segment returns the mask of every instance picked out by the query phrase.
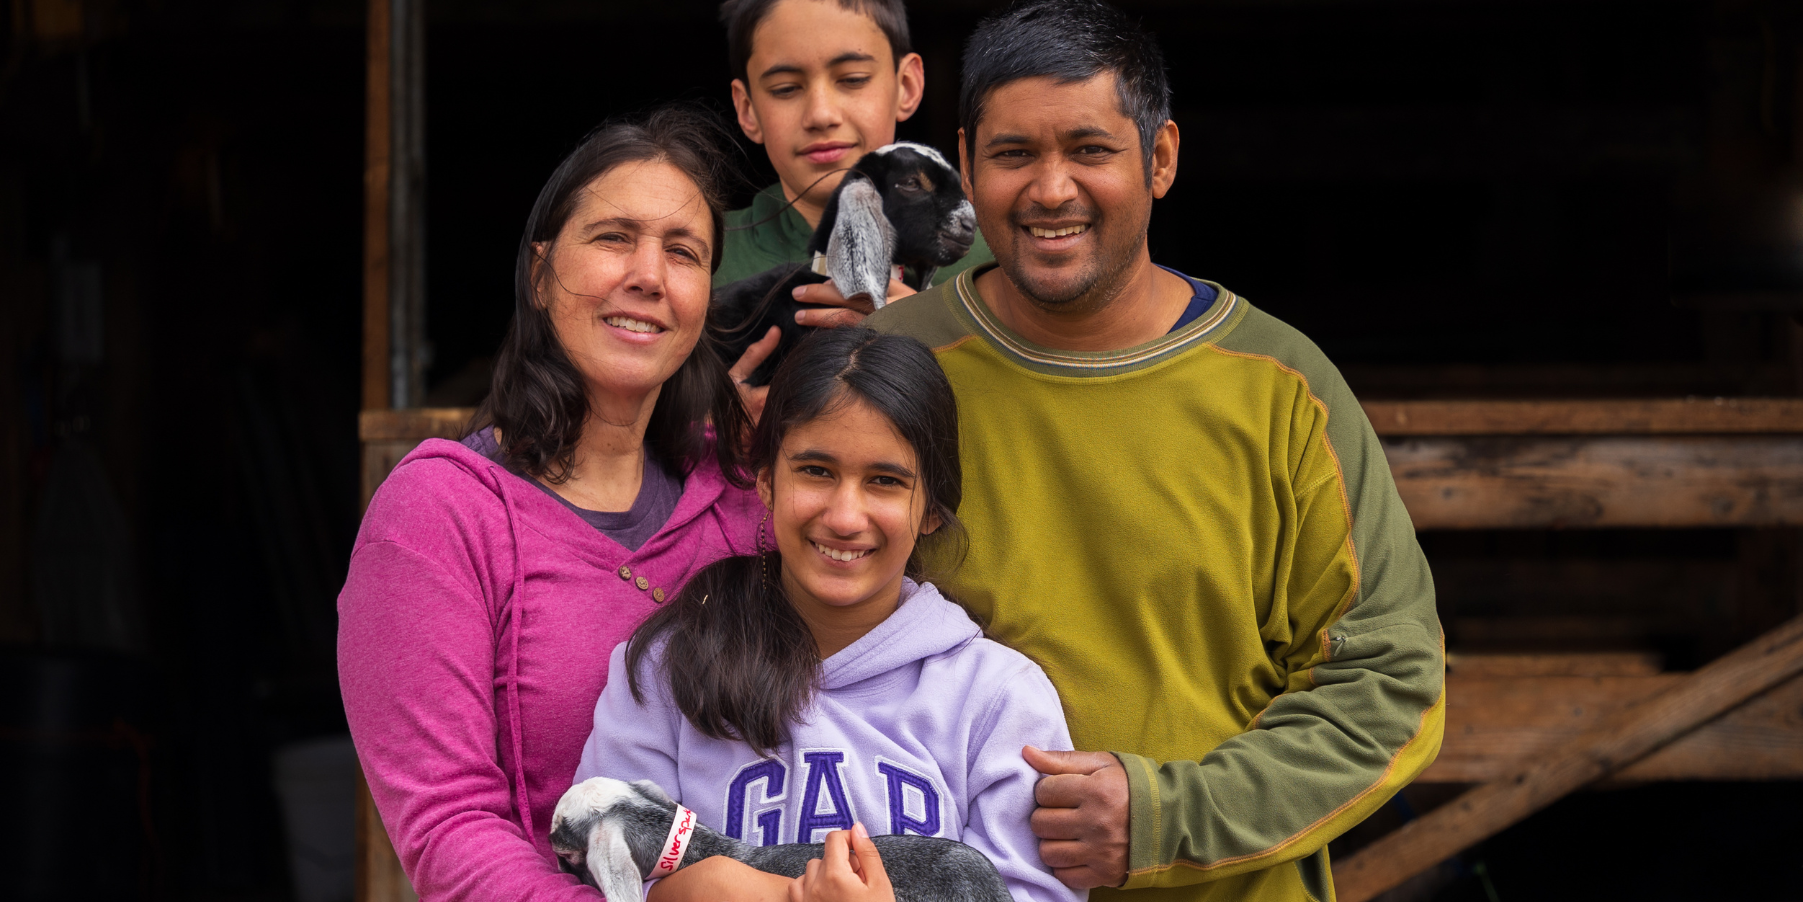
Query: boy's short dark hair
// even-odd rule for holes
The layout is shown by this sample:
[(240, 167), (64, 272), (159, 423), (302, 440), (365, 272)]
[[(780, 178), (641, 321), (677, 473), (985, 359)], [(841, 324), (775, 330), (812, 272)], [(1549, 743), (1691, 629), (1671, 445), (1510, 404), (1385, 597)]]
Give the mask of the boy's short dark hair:
[(959, 116), (968, 154), (974, 161), (977, 125), (990, 92), (1010, 82), (1030, 77), (1049, 77), (1063, 83), (1084, 81), (1106, 71), (1114, 72), (1121, 112), (1136, 123), (1149, 184), (1151, 155), (1157, 133), (1170, 118), (1170, 89), (1161, 52), (1154, 38), (1135, 21), (1101, 0), (1024, 0), (981, 22), (967, 43), (964, 55)]
[[(729, 62), (733, 76), (749, 85), (748, 68), (756, 28), (779, 0), (725, 0), (720, 7), (720, 18), (727, 30)], [(903, 0), (835, 0), (841, 8), (869, 16), (884, 34), (889, 44), (895, 63), (899, 66), (902, 57), (912, 52), (906, 9)]]

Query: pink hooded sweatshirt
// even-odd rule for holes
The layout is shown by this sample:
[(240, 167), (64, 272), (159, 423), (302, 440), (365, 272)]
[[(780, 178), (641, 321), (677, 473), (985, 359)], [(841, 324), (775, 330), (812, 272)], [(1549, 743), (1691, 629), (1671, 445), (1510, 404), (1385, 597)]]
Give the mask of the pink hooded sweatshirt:
[(727, 485), (711, 457), (685, 479), (681, 498), (667, 524), (634, 553), (614, 542), (535, 486), (456, 442), (434, 439), (407, 455), (375, 494), (363, 521), (339, 603), (339, 678), (349, 725), (376, 805), (411, 882), (423, 900), (596, 900), (600, 895), (559, 870), (547, 838), (553, 808), (573, 778), (608, 671), (609, 655), (657, 606), (701, 567), (727, 555), (753, 553), (755, 531), (764, 511), (754, 492)]

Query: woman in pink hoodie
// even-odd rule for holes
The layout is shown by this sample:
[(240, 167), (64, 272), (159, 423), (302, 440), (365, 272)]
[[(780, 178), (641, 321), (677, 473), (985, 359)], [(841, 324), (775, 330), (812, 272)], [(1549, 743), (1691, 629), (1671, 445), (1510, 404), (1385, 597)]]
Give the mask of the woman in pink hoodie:
[(743, 473), (738, 442), (713, 439), (744, 434), (748, 418), (728, 371), (705, 333), (712, 270), (719, 265), (723, 233), (715, 128), (694, 114), (665, 110), (636, 123), (611, 123), (594, 132), (560, 164), (534, 205), (516, 260), (516, 312), (474, 433), (462, 443), (430, 439), (404, 458), (374, 496), (360, 531), (340, 601), (339, 674), (347, 716), (374, 799), (411, 883), (425, 900), (594, 900), (600, 896), (559, 870), (547, 839), (553, 806), (574, 775), (614, 648), (698, 569), (727, 555), (752, 553), (761, 505)]

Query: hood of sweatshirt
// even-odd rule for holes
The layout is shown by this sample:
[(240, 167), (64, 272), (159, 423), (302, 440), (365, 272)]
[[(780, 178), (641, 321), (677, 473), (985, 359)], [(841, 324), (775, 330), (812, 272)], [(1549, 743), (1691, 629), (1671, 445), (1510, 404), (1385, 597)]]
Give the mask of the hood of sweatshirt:
[(900, 605), (894, 613), (870, 632), (823, 662), (820, 689), (828, 692), (849, 687), (892, 672), (911, 663), (955, 650), (981, 636), (981, 630), (964, 609), (947, 599), (931, 583), (919, 584), (904, 578)]

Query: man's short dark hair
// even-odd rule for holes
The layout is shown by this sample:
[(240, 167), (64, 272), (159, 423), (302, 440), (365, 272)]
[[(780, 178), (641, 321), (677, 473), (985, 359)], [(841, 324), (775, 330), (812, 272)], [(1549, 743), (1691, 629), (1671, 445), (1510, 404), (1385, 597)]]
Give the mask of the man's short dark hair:
[[(731, 72), (735, 78), (746, 82), (749, 88), (748, 67), (753, 48), (753, 38), (757, 27), (779, 0), (725, 0), (720, 7), (720, 20), (726, 26)], [(906, 9), (903, 0), (836, 0), (840, 8), (869, 16), (887, 38), (895, 64), (899, 66), (902, 57), (912, 52)]]
[(1135, 21), (1101, 0), (1025, 0), (982, 22), (966, 44), (960, 97), (959, 124), (965, 132), (966, 152), (974, 162), (977, 125), (989, 96), (998, 87), (1024, 78), (1048, 77), (1063, 83), (1085, 81), (1105, 71), (1115, 74), (1121, 112), (1137, 125), (1148, 181), (1153, 146), (1157, 133), (1170, 118), (1170, 89), (1161, 52), (1154, 38)]

